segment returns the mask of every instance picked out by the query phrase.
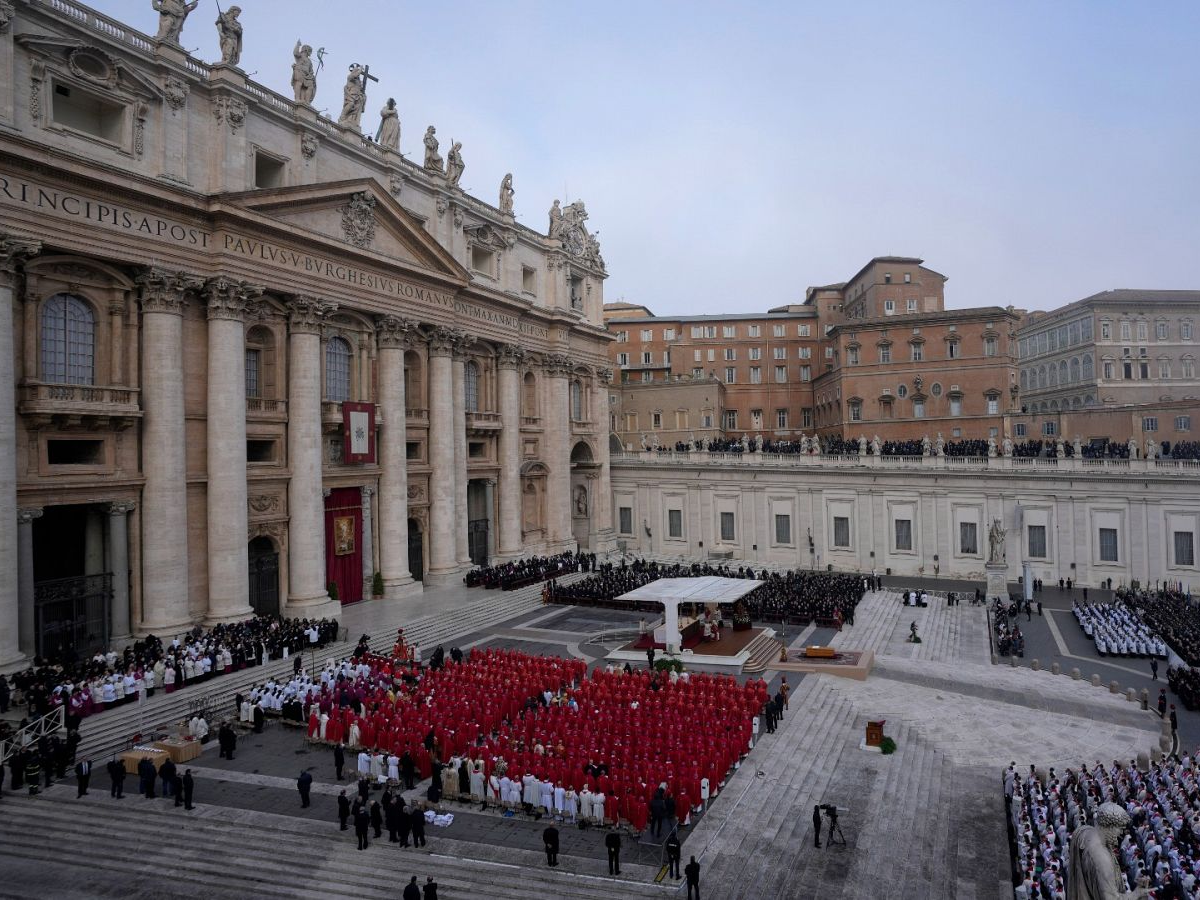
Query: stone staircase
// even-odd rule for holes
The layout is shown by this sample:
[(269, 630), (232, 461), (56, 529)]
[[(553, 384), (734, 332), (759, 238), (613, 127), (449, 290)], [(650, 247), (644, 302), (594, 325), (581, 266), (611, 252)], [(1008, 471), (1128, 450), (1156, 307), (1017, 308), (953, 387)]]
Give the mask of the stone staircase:
[[(944, 597), (932, 597), (927, 607), (910, 607), (902, 605), (898, 591), (886, 590), (870, 594), (860, 603), (856, 611), (856, 625), (842, 630), (830, 642), (831, 646), (859, 650), (873, 650), (877, 656), (889, 656), (932, 661), (960, 661), (984, 664), (989, 662), (985, 607), (963, 604), (953, 607), (948, 606)], [(922, 640), (920, 644), (908, 644), (909, 625), (915, 621)]]
[[(233, 715), (233, 697), (274, 676), (285, 680), (291, 677), (294, 661), (290, 657), (221, 677), (204, 684), (167, 694), (161, 690), (145, 701), (143, 710), (134, 703), (84, 719), (78, 755), (98, 758), (126, 747), (134, 734), (143, 733), (175, 732), (177, 724), (187, 718), (192, 704), (200, 700), (208, 701), (209, 708)], [(430, 614), (409, 622), (397, 620), (392, 627), (379, 630), (371, 636), (370, 647), (375, 652), (389, 652), (394, 643), (396, 628), (403, 625), (408, 641), (420, 643), (425, 659), (439, 643), (449, 646), (451, 640), (536, 609), (541, 605), (542, 583), (510, 592), (488, 591), (478, 588), (462, 590), (479, 591), (479, 601), (450, 615)], [(353, 651), (359, 635), (352, 633), (348, 641), (325, 646), (316, 653), (318, 667), (330, 658), (341, 659)], [(559, 579), (560, 583), (570, 583), (583, 577), (584, 573), (572, 573)], [(309, 665), (309, 655), (305, 654), (305, 666)]]
[(62, 784), (34, 798), (11, 794), (4, 798), (5, 815), (0, 818), (0, 855), (6, 876), (2, 891), (5, 897), (56, 898), (119, 896), (127, 900), (185, 897), (311, 900), (397, 897), (413, 874), (421, 885), (432, 874), (443, 897), (485, 897), (503, 900), (540, 896), (580, 900), (597, 897), (660, 898), (677, 889), (651, 883), (658, 870), (647, 866), (623, 865), (621, 878), (608, 878), (605, 860), (560, 855), (560, 867), (550, 871), (541, 852), (458, 842), (432, 827), (427, 829), (428, 848), (403, 850), (373, 839), (367, 851), (357, 852), (352, 833), (340, 833), (335, 822), (312, 821), (261, 812), (202, 806), (187, 814), (165, 801), (131, 796), (119, 803), (98, 790), (76, 801), (73, 788)]
[(743, 674), (756, 674), (764, 672), (768, 665), (777, 661), (783, 645), (779, 640), (762, 632), (746, 647), (750, 654), (742, 668)]
[(855, 609), (855, 625), (844, 628), (829, 641), (830, 646), (841, 649), (872, 650), (877, 656), (890, 640), (897, 627), (902, 612), (905, 608), (901, 606), (897, 592), (885, 589), (884, 591), (868, 593)]

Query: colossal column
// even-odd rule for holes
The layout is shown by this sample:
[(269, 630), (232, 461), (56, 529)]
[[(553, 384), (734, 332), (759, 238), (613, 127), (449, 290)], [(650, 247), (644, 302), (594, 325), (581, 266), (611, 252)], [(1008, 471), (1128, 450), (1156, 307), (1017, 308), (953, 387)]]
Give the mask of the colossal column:
[(453, 349), (453, 410), (454, 424), (453, 447), (454, 473), (453, 477), (454, 495), (454, 541), (457, 560), (460, 566), (471, 566), (468, 539), (468, 504), (466, 447), (465, 367), (469, 338), (461, 333)]
[(499, 348), (498, 360), (499, 402), (502, 428), (499, 438), (499, 497), (498, 558), (502, 560), (520, 557), (522, 550), (522, 522), (520, 472), (520, 368), (525, 352), (519, 347), (505, 344)]
[(248, 601), (248, 525), (246, 472), (245, 333), (243, 321), (247, 302), (261, 295), (262, 289), (218, 276), (205, 285), (208, 319), (207, 442), (207, 514), (209, 595), (207, 620), (210, 624), (237, 621), (254, 615)]
[(19, 590), (18, 545), (18, 515), (16, 493), (16, 415), (14, 335), (13, 307), (20, 266), (24, 259), (40, 252), (41, 242), (17, 238), (0, 232), (0, 666), (7, 666), (21, 661), (27, 648), (22, 646), (23, 624)]
[(429, 336), (429, 456), (431, 469), (429, 498), (430, 542), (429, 554), (430, 564), (427, 582), (436, 584), (454, 581), (458, 571), (455, 533), (455, 488), (453, 480), (456, 476), (454, 442), (455, 429), (463, 429), (463, 421), (455, 419), (454, 386), (452, 352), (462, 335), (454, 329), (438, 326)]
[(169, 634), (190, 624), (187, 530), (186, 442), (184, 409), (182, 323), (187, 293), (198, 290), (203, 282), (188, 274), (151, 269), (138, 278), (141, 289), (143, 370), (151, 375), (143, 382), (142, 465), (144, 478), (142, 525), (143, 607), (139, 630)]
[(128, 514), (136, 508), (133, 500), (111, 502), (108, 508), (109, 521), (108, 570), (112, 573), (111, 640), (114, 644), (131, 634), (130, 601), (130, 575), (128, 529)]
[(611, 513), (610, 446), (609, 448), (610, 420), (608, 396), (613, 373), (610, 368), (597, 369), (592, 416), (596, 437), (599, 470), (593, 497), (593, 527), (596, 537), (594, 548), (602, 553), (611, 549), (613, 538)]
[(288, 452), (291, 475), (289, 483), (288, 615), (307, 617), (337, 616), (341, 610), (330, 599), (325, 582), (325, 539), (322, 470), (321, 395), (321, 355), (320, 330), (325, 319), (336, 309), (336, 305), (311, 296), (299, 295), (289, 302)]
[(543, 434), (545, 443), (543, 458), (549, 470), (546, 501), (549, 549), (554, 553), (573, 548), (574, 541), (572, 527), (570, 492), (570, 426), (568, 414), (568, 381), (572, 368), (571, 358), (560, 354), (551, 354), (545, 360), (548, 387)]
[(381, 471), (378, 502), (379, 506), (379, 529), (380, 571), (384, 584), (386, 597), (390, 599), (412, 592), (414, 583), (408, 566), (407, 447), (407, 419), (404, 362), (405, 349), (418, 337), (415, 324), (403, 318), (389, 315), (377, 319), (377, 333), (379, 345), (379, 401), (384, 425), (379, 456)]
[[(42, 508), (19, 508), (17, 512), (17, 539), (16, 543), (19, 602), (18, 629), (21, 649), (25, 655), (32, 657), (37, 654), (35, 627), (35, 581), (33, 547), (33, 522), (44, 514)], [(5, 630), (12, 630), (8, 625)]]

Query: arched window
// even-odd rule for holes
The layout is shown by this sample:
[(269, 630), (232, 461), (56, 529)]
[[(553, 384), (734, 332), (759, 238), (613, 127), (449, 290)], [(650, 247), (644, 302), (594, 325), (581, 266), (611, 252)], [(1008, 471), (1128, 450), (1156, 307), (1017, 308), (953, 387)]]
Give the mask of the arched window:
[(405, 373), (405, 390), (406, 404), (409, 409), (425, 409), (425, 399), (423, 383), (422, 361), (420, 355), (414, 351), (410, 350), (405, 353), (404, 361)]
[(1058, 363), (1058, 379), (1060, 384), (1068, 384), (1068, 366), (1066, 361), (1063, 360)]
[(531, 372), (527, 372), (524, 376), (521, 403), (521, 415), (527, 417), (536, 417), (538, 413), (537, 385), (536, 376)]
[(1083, 356), (1082, 363), (1082, 376), (1083, 380), (1089, 380), (1093, 378), (1094, 372), (1094, 367), (1093, 358), (1090, 354)]
[(1069, 379), (1071, 383), (1077, 383), (1080, 379), (1080, 362), (1078, 358), (1072, 358), (1070, 361), (1070, 377)]
[(569, 399), (570, 407), (570, 416), (572, 421), (581, 421), (584, 419), (583, 412), (583, 398), (582, 385), (577, 380), (570, 383)]
[(94, 350), (95, 328), (94, 316), (90, 306), (75, 296), (56, 293), (45, 301), (41, 315), (41, 377), (44, 382), (94, 385)]
[(351, 368), (352, 351), (349, 342), (340, 337), (333, 337), (328, 341), (326, 349), (326, 399), (333, 402), (342, 402), (350, 400)]
[(1020, 385), (1023, 392), (1029, 390), (1029, 370), (1023, 369), (1020, 374)]
[(465, 408), (467, 412), (477, 412), (479, 407), (479, 369), (475, 361), (468, 361), (465, 366), (464, 379), (464, 390)]

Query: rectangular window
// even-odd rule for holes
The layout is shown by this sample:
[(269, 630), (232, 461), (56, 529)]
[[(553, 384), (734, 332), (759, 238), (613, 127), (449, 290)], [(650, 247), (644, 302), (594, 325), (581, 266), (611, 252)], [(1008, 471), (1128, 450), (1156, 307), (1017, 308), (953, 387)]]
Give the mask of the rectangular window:
[(732, 384), (736, 382), (736, 369), (733, 367), (725, 367), (725, 384)]
[(727, 338), (736, 338), (736, 326), (726, 325), (728, 326), (722, 326), (722, 337)]
[(1149, 416), (1143, 417), (1143, 432), (1156, 432), (1158, 429), (1157, 417)]
[(536, 269), (526, 266), (522, 266), (522, 291), (527, 294), (536, 295)]
[(774, 369), (776, 383), (786, 383), (787, 379), (787, 366), (775, 366)]
[(1046, 527), (1043, 525), (1030, 525), (1028, 528), (1028, 555), (1032, 558), (1042, 559), (1047, 557), (1046, 544)]
[(962, 416), (962, 398), (955, 396), (957, 397), (951, 397), (949, 402), (950, 416)]
[(850, 541), (850, 525), (848, 517), (834, 517), (833, 524), (833, 544), (835, 548), (848, 548), (851, 546)]
[(947, 343), (947, 358), (952, 359), (957, 359), (960, 355), (958, 341), (952, 341)]
[(1178, 431), (1185, 432), (1190, 431), (1191, 428), (1189, 415), (1184, 415), (1175, 417), (1175, 430)]
[(923, 361), (923, 345), (914, 343), (910, 345), (911, 347), (911, 357), (912, 361)]
[(660, 412), (652, 412), (652, 428), (657, 429), (662, 429), (662, 416)]
[(1192, 331), (1193, 327), (1191, 322), (1184, 321), (1180, 325), (1180, 331), (1181, 339), (1187, 341), (1192, 340)]
[(715, 348), (709, 348), (707, 351), (707, 361), (711, 362), (715, 361)]
[(883, 345), (878, 348), (879, 352), (879, 363), (891, 363), (891, 349), (890, 345)]
[(834, 348), (831, 346), (826, 346), (824, 349), (824, 358), (827, 360), (832, 360), (834, 353)]
[(733, 431), (737, 429), (737, 410), (726, 410), (724, 414), (724, 430)]
[(778, 324), (773, 326), (773, 336), (779, 338), (785, 337), (785, 325)]
[(628, 353), (621, 352), (623, 353), (618, 353), (617, 358), (618, 366), (623, 367), (628, 367)]
[(897, 519), (894, 521), (895, 533), (895, 549), (898, 551), (912, 551), (912, 525), (911, 520), (905, 519)]
[(748, 325), (748, 336), (752, 338), (756, 338), (761, 336), (761, 327), (758, 325)]
[(1120, 329), (1121, 341), (1126, 342), (1131, 341), (1131, 325), (1128, 321), (1120, 323)]
[(1116, 529), (1108, 528), (1099, 528), (1099, 542), (1100, 560), (1106, 562), (1118, 562), (1118, 534)]
[(704, 375), (704, 369), (701, 367), (694, 367), (692, 370), (692, 378), (702, 378)]
[(245, 397), (250, 398), (257, 398), (261, 396), (259, 379), (260, 365), (260, 351), (256, 349), (246, 349), (245, 354)]
[(801, 324), (797, 326), (798, 328), (798, 337), (811, 337), (811, 330), (810, 325), (806, 324)]
[(699, 326), (691, 326), (691, 335), (692, 339), (704, 337), (704, 331), (703, 327)]
[(800, 368), (800, 380), (804, 382), (811, 381), (811, 366), (807, 365), (802, 365)]
[(52, 96), (52, 117), (55, 123), (102, 139), (113, 144), (121, 144), (125, 133), (126, 108), (122, 105), (72, 86), (55, 83)]
[(623, 506), (619, 508), (619, 529), (620, 533), (628, 535), (633, 533), (632, 524), (632, 507)]
[(762, 379), (761, 371), (761, 367), (755, 366), (750, 367), (750, 384), (760, 384)]
[(1137, 340), (1140, 342), (1145, 342), (1148, 338), (1148, 324), (1140, 320), (1137, 324)]
[(1101, 322), (1101, 339), (1105, 341), (1111, 340), (1111, 324), (1107, 322)]
[(756, 361), (761, 359), (761, 348), (755, 347), (749, 349), (749, 359), (752, 361)]
[(701, 417), (701, 422), (702, 428), (708, 429), (712, 427), (713, 419), (711, 414), (705, 413)]
[(987, 337), (984, 341), (984, 355), (988, 357), (995, 357), (998, 352), (998, 340), (993, 337)]
[(775, 544), (787, 545), (791, 543), (790, 515), (782, 514), (775, 514)]
[(652, 351), (643, 351), (641, 359), (643, 365), (650, 365), (652, 362)]
[(880, 412), (881, 418), (889, 420), (893, 418), (894, 413), (892, 400), (880, 400)]
[(855, 366), (859, 364), (859, 349), (856, 347), (847, 348), (847, 364)]
[(653, 333), (652, 329), (641, 329), (640, 340), (643, 342), (649, 342), (653, 341)]
[(693, 362), (702, 362), (702, 351), (696, 348), (693, 352)]
[(724, 348), (724, 359), (727, 361), (735, 361), (737, 357), (735, 348)]
[(666, 329), (666, 327), (663, 331), (663, 341), (674, 341), (676, 338), (676, 330), (672, 328)]
[(804, 360), (811, 359), (812, 351), (812, 347), (800, 347), (798, 353), (799, 359)]
[(1159, 321), (1156, 326), (1156, 334), (1157, 340), (1162, 341), (1167, 340), (1169, 335), (1168, 330), (1168, 323), (1164, 321)]
[(906, 312), (913, 313), (917, 311), (917, 300), (914, 298), (909, 298), (906, 302)]
[(802, 411), (802, 427), (807, 428), (811, 428), (813, 425), (813, 412), (811, 408), (804, 408)]
[(1139, 378), (1142, 380), (1147, 380), (1149, 377), (1148, 372), (1149, 370), (1148, 363), (1143, 361), (1139, 363)]
[(682, 511), (678, 509), (668, 509), (668, 537), (673, 538), (683, 538), (682, 519)]
[(884, 301), (884, 307), (885, 315), (893, 315), (895, 310), (895, 304), (894, 300), (889, 300)]
[(913, 400), (913, 414), (914, 418), (925, 418), (925, 404), (923, 400)]
[(1022, 423), (1017, 423), (1015, 426), (1015, 435), (1018, 437), (1025, 437), (1027, 433), (1027, 428), (1026, 424)]
[(960, 522), (960, 553), (964, 555), (976, 555), (978, 552), (977, 535), (977, 524), (974, 522)]
[(987, 399), (987, 413), (991, 415), (995, 415), (999, 413), (999, 398), (995, 396), (989, 396)]
[(787, 347), (775, 347), (773, 350), (773, 358), (777, 360), (786, 360), (787, 356)]
[(1103, 366), (1103, 378), (1112, 380), (1114, 377), (1114, 365), (1112, 361), (1104, 361)]
[(1192, 532), (1177, 531), (1173, 533), (1174, 541), (1174, 565), (1179, 566), (1194, 566), (1194, 544)]
[(720, 540), (727, 542), (731, 542), (735, 540), (735, 516), (733, 512), (720, 512)]
[(1056, 422), (1051, 421), (1047, 421), (1043, 423), (1042, 432), (1044, 436), (1053, 436), (1057, 434)]
[(1169, 360), (1159, 360), (1159, 379), (1168, 379), (1171, 377), (1170, 364)]
[(644, 383), (652, 382), (654, 380), (654, 376), (653, 372), (649, 371), (643, 371), (641, 374), (641, 381)]
[(1133, 370), (1131, 361), (1125, 361), (1123, 364), (1123, 376), (1124, 380), (1133, 380)]

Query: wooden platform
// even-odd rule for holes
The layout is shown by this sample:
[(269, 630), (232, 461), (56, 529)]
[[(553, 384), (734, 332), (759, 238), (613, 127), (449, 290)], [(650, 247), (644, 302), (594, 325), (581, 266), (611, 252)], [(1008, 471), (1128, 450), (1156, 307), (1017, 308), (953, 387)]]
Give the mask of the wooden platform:
[[(735, 631), (729, 627), (721, 629), (721, 638), (717, 641), (701, 641), (694, 644), (686, 643), (682, 649), (691, 650), (695, 655), (714, 656), (734, 656), (746, 649), (765, 629), (758, 627), (753, 627), (740, 631)], [(641, 652), (644, 656), (646, 647), (643, 639), (640, 638), (621, 647), (621, 651)], [(661, 648), (655, 652), (662, 656)]]
[(774, 661), (766, 666), (766, 671), (772, 671), (827, 674), (862, 681), (866, 681), (874, 662), (874, 652), (870, 650), (863, 651), (843, 650), (839, 648), (840, 657), (835, 659), (806, 658), (798, 654), (790, 654), (787, 662)]

